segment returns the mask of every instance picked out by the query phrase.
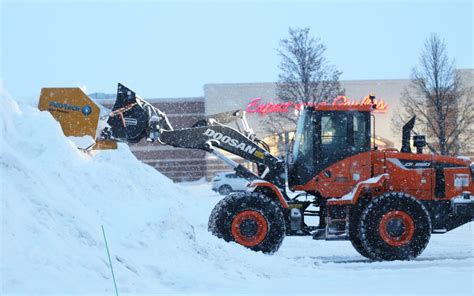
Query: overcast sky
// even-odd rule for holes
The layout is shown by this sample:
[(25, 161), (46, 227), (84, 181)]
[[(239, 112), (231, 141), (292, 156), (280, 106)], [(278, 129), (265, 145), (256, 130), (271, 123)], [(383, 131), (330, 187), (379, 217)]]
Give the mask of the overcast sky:
[(37, 96), (42, 86), (86, 86), (88, 92), (115, 92), (117, 82), (122, 82), (144, 97), (170, 97), (199, 96), (203, 94), (202, 85), (210, 83), (272, 82), (277, 80), (279, 59), (276, 52), (280, 40), (287, 35), (288, 27), (309, 27), (313, 36), (320, 37), (327, 46), (326, 57), (343, 72), (342, 80), (408, 78), (425, 40), (431, 32), (437, 33), (446, 41), (450, 56), (456, 59), (457, 68), (473, 68), (473, 1), (233, 1), (81, 1), (25, 1), (1, 0), (1, 76), (7, 89), (14, 96)]

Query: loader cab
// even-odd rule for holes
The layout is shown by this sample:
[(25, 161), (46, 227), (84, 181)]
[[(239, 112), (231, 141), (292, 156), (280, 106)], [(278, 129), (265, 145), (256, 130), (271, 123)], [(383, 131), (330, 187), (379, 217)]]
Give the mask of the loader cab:
[(288, 159), (288, 180), (290, 188), (299, 185), (304, 185), (327, 167), (347, 157), (364, 152), (370, 151), (371, 130), (370, 127), (370, 107), (366, 106), (360, 106), (356, 107), (348, 106), (342, 106), (322, 105), (324, 106), (307, 107), (301, 111), (297, 125), (295, 135)]

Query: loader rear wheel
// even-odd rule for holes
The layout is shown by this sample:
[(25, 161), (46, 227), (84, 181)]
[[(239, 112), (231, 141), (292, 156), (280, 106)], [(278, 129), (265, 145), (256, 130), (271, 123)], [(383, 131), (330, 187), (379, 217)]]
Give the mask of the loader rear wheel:
[(239, 193), (233, 193), (224, 198), (216, 205), (211, 214), (209, 220), (209, 231), (214, 235), (227, 241), (234, 241), (255, 251), (261, 251), (265, 253), (273, 253), (278, 250), (284, 238), (286, 229), (284, 216), (280, 207), (270, 198), (260, 193), (250, 192), (243, 192)]
[(417, 200), (406, 193), (394, 192), (390, 192), (372, 200), (363, 212), (359, 223), (359, 233), (362, 243), (370, 258), (377, 260), (408, 260), (413, 259), (420, 255), (427, 245), (431, 235), (431, 222), (429, 213), (423, 205)]

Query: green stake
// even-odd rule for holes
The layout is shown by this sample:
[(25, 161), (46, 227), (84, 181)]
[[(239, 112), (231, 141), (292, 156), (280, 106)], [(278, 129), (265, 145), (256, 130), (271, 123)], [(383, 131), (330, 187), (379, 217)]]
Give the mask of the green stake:
[(112, 275), (115, 289), (116, 295), (117, 296), (118, 296), (118, 291), (114, 274), (112, 263), (111, 259), (107, 242), (105, 232), (103, 225), (101, 225), (104, 239), (107, 252), (109, 262)]

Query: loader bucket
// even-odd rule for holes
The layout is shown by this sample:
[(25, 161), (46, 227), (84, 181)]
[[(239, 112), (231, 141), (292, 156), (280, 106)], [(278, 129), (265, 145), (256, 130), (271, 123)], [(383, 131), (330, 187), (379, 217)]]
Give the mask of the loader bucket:
[(39, 109), (42, 111), (49, 111), (52, 115), (60, 124), (65, 135), (78, 137), (90, 135), (95, 140), (99, 120), (100, 110), (98, 106), (79, 88), (42, 88), (39, 103)]
[(138, 99), (135, 92), (131, 90), (119, 83), (117, 91), (117, 96), (111, 113), (107, 122), (110, 126), (112, 130), (113, 137), (120, 140), (130, 142), (137, 142), (142, 138), (146, 136), (146, 131), (148, 124), (148, 114), (137, 101)]
[(117, 149), (118, 146), (116, 141), (111, 140), (109, 139), (105, 140), (99, 139), (101, 140), (96, 140), (96, 143), (89, 149), (94, 150), (102, 150)]
[(38, 109), (45, 111), (49, 111), (60, 124), (65, 135), (77, 137), (90, 136), (95, 140), (95, 144), (83, 149), (117, 149), (117, 141), (136, 143), (146, 137), (149, 142), (159, 141), (162, 130), (173, 130), (166, 115), (158, 109), (138, 96), (131, 90), (119, 83), (116, 98), (112, 111), (101, 115), (99, 106), (93, 101), (79, 88), (42, 88)]

